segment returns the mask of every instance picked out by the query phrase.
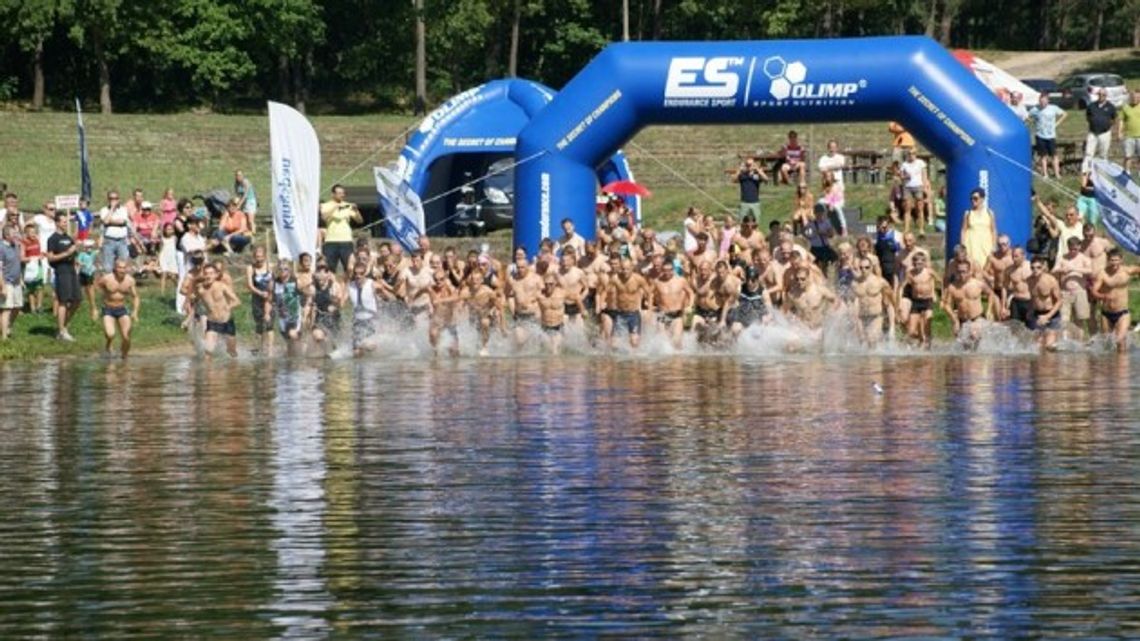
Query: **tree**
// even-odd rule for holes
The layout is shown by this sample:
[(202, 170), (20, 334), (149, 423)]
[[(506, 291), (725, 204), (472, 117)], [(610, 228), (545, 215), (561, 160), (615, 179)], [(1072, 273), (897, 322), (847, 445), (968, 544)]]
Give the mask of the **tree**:
[(51, 36), (57, 25), (70, 17), (74, 8), (70, 0), (5, 0), (0, 6), (0, 18), (8, 29), (7, 37), (16, 42), (21, 51), (31, 55), (33, 74), (33, 88), (32, 107), (37, 110), (42, 109), (45, 101), (45, 76), (44, 65), (46, 40)]

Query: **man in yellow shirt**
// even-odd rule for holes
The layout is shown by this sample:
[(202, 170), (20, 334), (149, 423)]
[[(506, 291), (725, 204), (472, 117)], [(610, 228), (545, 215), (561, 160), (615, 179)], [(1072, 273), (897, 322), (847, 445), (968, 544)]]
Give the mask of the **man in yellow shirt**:
[(335, 275), (337, 271), (337, 265), (340, 264), (347, 279), (349, 260), (354, 251), (352, 223), (363, 224), (363, 218), (356, 204), (345, 201), (345, 190), (339, 183), (332, 187), (332, 199), (321, 204), (320, 209), (321, 219), (325, 226), (325, 231), (322, 251), (330, 271)]
[(1123, 106), (1119, 111), (1121, 115), (1119, 122), (1119, 136), (1123, 141), (1125, 159), (1124, 164), (1125, 171), (1134, 176), (1133, 167), (1140, 167), (1140, 90), (1134, 90), (1131, 94), (1131, 99), (1128, 105)]

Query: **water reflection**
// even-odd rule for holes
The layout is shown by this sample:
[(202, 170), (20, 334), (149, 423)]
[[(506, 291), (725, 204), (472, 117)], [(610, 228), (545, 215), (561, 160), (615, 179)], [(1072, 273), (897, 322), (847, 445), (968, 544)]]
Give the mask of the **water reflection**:
[(705, 357), (639, 359), (497, 359), (453, 362), (199, 363), (185, 359), (0, 365), (0, 507), (8, 518), (0, 526), (0, 628), (6, 636), (180, 636), (193, 629), (242, 638), (320, 638), (372, 631), (382, 636), (697, 635), (865, 637), (883, 635), (1025, 637), (1048, 631), (1072, 636), (1117, 635), (1140, 603), (1137, 405), (1129, 358), (1050, 354), (1042, 357), (835, 357), (771, 362)]

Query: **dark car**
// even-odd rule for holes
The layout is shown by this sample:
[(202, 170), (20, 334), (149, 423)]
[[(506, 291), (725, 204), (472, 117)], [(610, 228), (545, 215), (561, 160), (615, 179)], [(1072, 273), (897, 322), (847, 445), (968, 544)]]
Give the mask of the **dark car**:
[(1023, 79), (1022, 82), (1039, 93), (1043, 93), (1049, 96), (1050, 103), (1054, 104), (1063, 109), (1070, 109), (1074, 107), (1075, 101), (1071, 92), (1062, 88), (1054, 81), (1050, 79)]

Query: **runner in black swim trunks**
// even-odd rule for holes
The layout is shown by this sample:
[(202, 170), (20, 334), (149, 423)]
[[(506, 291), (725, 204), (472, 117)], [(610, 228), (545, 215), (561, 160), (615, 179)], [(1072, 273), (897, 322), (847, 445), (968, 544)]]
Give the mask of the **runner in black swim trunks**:
[[(639, 347), (641, 334), (641, 312), (652, 296), (647, 281), (639, 274), (634, 271), (632, 260), (628, 258), (622, 258), (616, 278), (611, 275), (608, 287), (614, 291), (615, 316), (613, 318), (615, 329), (623, 326), (629, 335), (630, 347), (635, 348)], [(609, 341), (612, 348), (612, 333)]]
[(229, 285), (222, 280), (216, 267), (212, 264), (204, 266), (202, 279), (198, 287), (198, 297), (205, 306), (207, 317), (205, 344), (205, 357), (212, 358), (219, 336), (223, 336), (226, 343), (227, 351), (232, 358), (237, 356), (236, 332), (232, 315), (234, 309), (240, 306), (240, 300)]
[(1107, 251), (1107, 267), (1097, 275), (1090, 293), (1094, 299), (1101, 302), (1101, 313), (1104, 318), (1106, 331), (1111, 332), (1118, 351), (1123, 352), (1128, 349), (1129, 333), (1131, 322), (1129, 310), (1129, 293), (1128, 289), (1131, 278), (1140, 271), (1139, 267), (1123, 265), (1123, 257), (1118, 247)]
[[(140, 303), (134, 278), (128, 274), (126, 261), (120, 259), (115, 261), (112, 273), (103, 275), (97, 282), (97, 287), (103, 294), (102, 320), (105, 337), (105, 353), (109, 355), (116, 333), (121, 334), (121, 357), (126, 358), (129, 353), (131, 342), (132, 321), (137, 322)], [(126, 296), (132, 297), (132, 309), (128, 310), (126, 303)]]
[(541, 327), (552, 353), (556, 355), (560, 353), (562, 337), (562, 328), (567, 319), (566, 311), (566, 299), (557, 277), (552, 271), (548, 271), (543, 278), (543, 287), (538, 296), (538, 304), (540, 309)]
[(927, 263), (927, 256), (921, 252), (913, 255), (913, 265), (906, 275), (904, 283), (904, 294), (909, 294), (910, 306), (906, 321), (908, 337), (929, 348), (931, 342), (931, 323), (933, 315), (933, 308), (937, 298), (937, 286), (940, 280)]
[[(661, 271), (653, 284), (654, 293), (653, 307), (657, 312), (657, 321), (660, 329), (668, 334), (675, 349), (681, 349), (684, 329), (684, 312), (693, 307), (694, 293), (688, 281), (675, 275), (675, 271), (671, 268)], [(666, 265), (672, 265), (674, 256), (668, 253), (665, 258)]]

